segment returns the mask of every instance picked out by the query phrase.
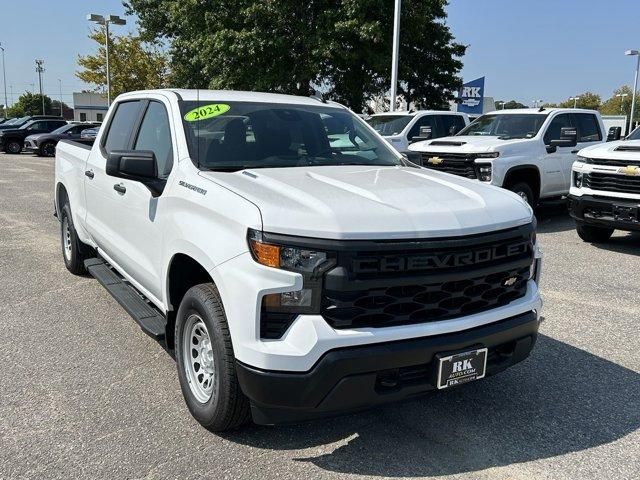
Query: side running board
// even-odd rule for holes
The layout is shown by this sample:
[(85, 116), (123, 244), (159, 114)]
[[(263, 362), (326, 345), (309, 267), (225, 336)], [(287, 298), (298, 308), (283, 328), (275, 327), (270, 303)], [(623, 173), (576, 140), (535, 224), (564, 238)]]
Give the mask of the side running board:
[(100, 258), (91, 258), (84, 262), (85, 266), (90, 274), (109, 292), (136, 322), (145, 333), (156, 340), (163, 340), (165, 336), (166, 317), (154, 306), (140, 293), (116, 272), (110, 265)]

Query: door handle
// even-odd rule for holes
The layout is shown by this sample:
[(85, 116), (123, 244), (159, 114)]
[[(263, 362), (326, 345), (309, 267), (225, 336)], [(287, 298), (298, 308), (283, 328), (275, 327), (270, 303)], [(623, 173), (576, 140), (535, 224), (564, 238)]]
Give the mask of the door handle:
[(126, 189), (124, 185), (122, 184), (115, 184), (113, 187), (115, 191), (122, 194), (126, 193)]
[(571, 154), (577, 154), (579, 151), (579, 149), (575, 149), (577, 150), (573, 150), (572, 149)]
[(86, 176), (91, 179), (93, 179), (95, 175), (93, 171), (92, 170), (88, 170), (86, 171), (85, 172), (85, 176)]

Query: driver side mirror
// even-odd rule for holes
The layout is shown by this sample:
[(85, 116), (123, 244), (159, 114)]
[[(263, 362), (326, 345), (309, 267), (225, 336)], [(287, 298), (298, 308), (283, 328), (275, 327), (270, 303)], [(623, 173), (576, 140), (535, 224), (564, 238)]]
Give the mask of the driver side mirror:
[(419, 130), (419, 135), (415, 136), (410, 139), (410, 143), (414, 143), (416, 142), (428, 140), (432, 138), (432, 127), (428, 126), (421, 126)]
[(147, 181), (157, 179), (158, 173), (158, 168), (156, 159), (153, 151), (139, 150), (140, 151), (117, 150), (109, 153), (107, 158), (106, 167), (106, 174), (115, 177), (127, 179), (144, 183)]
[(607, 138), (607, 142), (620, 140), (619, 139), (621, 138), (622, 128), (618, 126), (612, 126), (614, 127), (610, 127), (608, 133)]
[(573, 147), (577, 145), (577, 129), (574, 127), (562, 127), (560, 133), (560, 139), (551, 140), (549, 146), (554, 147)]

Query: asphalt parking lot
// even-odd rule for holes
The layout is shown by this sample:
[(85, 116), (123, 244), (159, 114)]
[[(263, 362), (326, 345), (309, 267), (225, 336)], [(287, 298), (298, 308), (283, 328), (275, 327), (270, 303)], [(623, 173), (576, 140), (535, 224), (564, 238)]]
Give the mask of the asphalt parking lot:
[(640, 475), (640, 338), (638, 334), (640, 277), (640, 236), (617, 232), (609, 244), (596, 246), (581, 242), (561, 202), (539, 208), (539, 238), (545, 257), (542, 285), (545, 319), (536, 349), (527, 361), (497, 376), (459, 388), (356, 415), (297, 426), (271, 428), (257, 427), (219, 436), (202, 429), (190, 415), (182, 399), (173, 359), (157, 344), (148, 338), (95, 280), (71, 276), (65, 269), (60, 254), (57, 220), (52, 216), (53, 158), (0, 154), (0, 467), (0, 478), (199, 478), (275, 478), (282, 479), (325, 478), (436, 477), (484, 479), (638, 479)]

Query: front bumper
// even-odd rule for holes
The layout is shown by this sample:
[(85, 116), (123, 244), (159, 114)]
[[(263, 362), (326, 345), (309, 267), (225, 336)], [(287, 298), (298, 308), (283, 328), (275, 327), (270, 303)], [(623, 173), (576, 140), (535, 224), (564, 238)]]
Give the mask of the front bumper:
[(633, 219), (625, 218), (618, 215), (614, 211), (614, 206), (631, 208), (640, 210), (640, 200), (632, 200), (624, 198), (619, 198), (589, 195), (576, 196), (570, 194), (568, 197), (569, 211), (571, 216), (578, 222), (590, 225), (629, 231), (640, 231), (640, 217)]
[(435, 389), (437, 360), (434, 355), (441, 353), (461, 351), (485, 347), (489, 349), (486, 374), (493, 375), (527, 358), (536, 342), (539, 323), (538, 312), (530, 311), (504, 320), (464, 331), (378, 344), (339, 348), (325, 353), (310, 370), (303, 372), (268, 371), (252, 367), (238, 361), (236, 367), (239, 382), (243, 391), (251, 401), (253, 420), (259, 424), (277, 424), (294, 422), (349, 412), (407, 398)]

